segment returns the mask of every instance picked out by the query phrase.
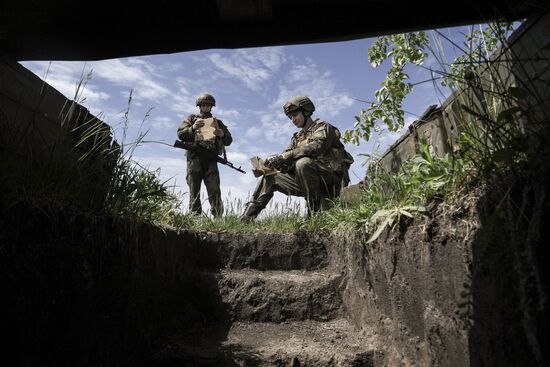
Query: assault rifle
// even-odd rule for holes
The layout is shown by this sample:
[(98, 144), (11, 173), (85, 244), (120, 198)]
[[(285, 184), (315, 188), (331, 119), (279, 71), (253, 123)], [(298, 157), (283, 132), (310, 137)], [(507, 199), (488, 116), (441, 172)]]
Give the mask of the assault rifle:
[(194, 143), (189, 142), (185, 142), (178, 140), (176, 140), (173, 146), (177, 148), (183, 149), (196, 152), (204, 156), (215, 160), (219, 163), (223, 164), (244, 174), (247, 173), (239, 167), (235, 167), (233, 164), (223, 157), (220, 156), (211, 150), (203, 147)]

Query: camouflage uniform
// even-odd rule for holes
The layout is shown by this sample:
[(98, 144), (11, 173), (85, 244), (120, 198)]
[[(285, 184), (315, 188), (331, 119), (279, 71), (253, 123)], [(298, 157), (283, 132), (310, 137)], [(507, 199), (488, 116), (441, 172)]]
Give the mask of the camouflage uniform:
[(340, 138), (339, 130), (327, 122), (318, 119), (314, 121), (309, 119), (301, 131), (294, 134), (288, 147), (282, 154), (288, 158), (289, 167), (282, 172), (262, 177), (256, 188), (252, 198), (242, 218), (251, 219), (256, 217), (260, 211), (264, 209), (273, 196), (275, 191), (290, 195), (305, 197), (308, 205), (308, 212), (321, 210), (327, 207), (332, 199), (338, 196), (343, 186), (347, 186), (350, 180), (348, 170), (353, 160), (352, 156), (345, 150)]
[[(200, 198), (201, 181), (204, 180), (208, 195), (208, 199), (211, 206), (211, 213), (215, 216), (221, 216), (223, 212), (223, 203), (221, 198), (220, 179), (217, 162), (211, 158), (206, 157), (194, 151), (187, 151), (187, 174), (186, 178), (189, 189), (189, 210), (194, 213), (199, 214), (203, 213)], [(185, 118), (177, 130), (177, 134), (180, 140), (194, 143), (196, 136), (193, 125), (198, 118), (208, 118), (212, 117), (212, 113), (205, 113), (196, 115), (192, 114)], [(229, 131), (220, 119), (216, 119), (219, 127), (223, 132), (223, 137), (217, 137), (215, 141), (209, 142), (201, 141), (195, 143), (221, 154), (225, 151), (223, 147), (232, 144), (232, 137)]]

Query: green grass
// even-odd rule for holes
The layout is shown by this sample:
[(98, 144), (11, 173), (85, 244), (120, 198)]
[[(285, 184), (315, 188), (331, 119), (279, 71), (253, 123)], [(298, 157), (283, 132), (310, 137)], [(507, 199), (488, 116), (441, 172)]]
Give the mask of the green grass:
[[(67, 100), (56, 118), (50, 118), (47, 124), (38, 124), (34, 121), (10, 121), (0, 112), (0, 127), (3, 131), (0, 147), (3, 158), (0, 162), (0, 200), (5, 208), (22, 202), (43, 211), (58, 210), (78, 210), (100, 216), (123, 217), (160, 224), (166, 223), (179, 204), (179, 199), (160, 177), (158, 171), (151, 171), (139, 166), (133, 159), (134, 150), (143, 143), (146, 132), (139, 131), (133, 140), (127, 141), (126, 133), (129, 124), (128, 117), (131, 104), (131, 92), (123, 123), (123, 138), (120, 144), (112, 141), (113, 132), (110, 127), (90, 114), (84, 113), (79, 104), (80, 94), (92, 75), (88, 75), (77, 84), (74, 101)], [(148, 118), (147, 114), (141, 124)]]
[(306, 219), (303, 215), (305, 209), (298, 203), (289, 198), (285, 203), (271, 202), (261, 214), (258, 220), (251, 223), (244, 222), (240, 218), (246, 207), (246, 203), (239, 199), (226, 199), (224, 203), (224, 208), (225, 212), (223, 216), (218, 218), (213, 218), (208, 215), (196, 215), (183, 210), (176, 212), (172, 212), (170, 219), (166, 224), (181, 230), (209, 231), (220, 232), (261, 232), (282, 233), (293, 232), (304, 229)]
[(385, 227), (394, 227), (402, 216), (411, 217), (425, 213), (428, 203), (435, 199), (442, 200), (451, 193), (462, 192), (461, 188), (470, 170), (471, 163), (462, 158), (460, 154), (437, 157), (428, 144), (420, 144), (418, 154), (403, 164), (397, 172), (389, 172), (376, 163), (370, 163), (367, 185), (362, 191), (359, 199), (353, 205), (337, 200), (331, 209), (316, 213), (309, 217), (305, 215), (307, 209), (289, 198), (286, 203), (273, 203), (267, 207), (257, 220), (252, 223), (241, 221), (239, 217), (244, 210), (246, 204), (239, 199), (225, 202), (225, 215), (220, 218), (212, 218), (206, 215), (199, 216), (182, 212), (174, 213), (167, 224), (176, 228), (199, 231), (250, 232), (293, 232), (301, 230), (306, 231), (335, 231), (362, 230), (371, 234), (371, 240), (375, 240)]
[(337, 201), (331, 209), (320, 212), (308, 217), (304, 215), (307, 211), (297, 203), (289, 200), (284, 204), (275, 203), (267, 207), (259, 219), (252, 223), (245, 223), (238, 218), (244, 210), (245, 204), (239, 200), (225, 203), (226, 214), (220, 218), (179, 213), (173, 216), (169, 224), (177, 228), (202, 231), (253, 232), (292, 232), (300, 230), (311, 231), (327, 230), (332, 231), (355, 229), (362, 229), (370, 233), (379, 234), (385, 225), (391, 227), (399, 221), (400, 216), (409, 216), (427, 211), (425, 207), (429, 201), (436, 197), (443, 197), (451, 186), (458, 181), (465, 166), (452, 156), (436, 157), (428, 145), (421, 145), (418, 155), (405, 163), (397, 173), (387, 172), (377, 165), (371, 165), (371, 171), (368, 175), (368, 186), (364, 189), (358, 202), (352, 205)]

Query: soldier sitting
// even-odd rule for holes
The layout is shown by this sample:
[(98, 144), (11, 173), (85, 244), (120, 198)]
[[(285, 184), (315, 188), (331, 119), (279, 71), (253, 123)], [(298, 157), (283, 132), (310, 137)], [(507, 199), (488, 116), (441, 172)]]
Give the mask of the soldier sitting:
[(314, 105), (308, 97), (298, 96), (291, 99), (283, 106), (284, 112), (294, 125), (302, 130), (293, 134), (289, 147), (280, 154), (268, 157), (264, 162), (265, 166), (279, 170), (274, 175), (264, 176), (260, 180), (246, 209), (242, 216), (244, 221), (252, 221), (267, 205), (276, 191), (289, 195), (305, 197), (308, 208), (308, 214), (327, 208), (338, 195), (343, 187), (348, 185), (350, 181), (348, 171), (350, 166), (353, 162), (353, 158), (345, 149), (340, 139), (341, 135), (338, 129), (329, 123), (318, 119), (314, 120), (310, 117), (315, 110)]

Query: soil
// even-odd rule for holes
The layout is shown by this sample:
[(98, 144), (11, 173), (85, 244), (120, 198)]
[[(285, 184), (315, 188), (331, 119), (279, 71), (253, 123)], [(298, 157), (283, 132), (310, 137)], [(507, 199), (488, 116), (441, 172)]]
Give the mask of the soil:
[[(333, 366), (540, 366), (546, 359), (547, 308), (528, 307), (541, 305), (532, 283), (548, 288), (548, 279), (520, 269), (538, 269), (517, 254), (527, 254), (525, 242), (516, 242), (500, 212), (494, 210), (494, 197), (478, 197), (453, 208), (441, 204), (430, 208), (430, 216), (403, 223), (395, 231), (385, 233), (369, 246), (362, 232), (344, 233), (244, 234), (177, 232), (144, 224), (63, 213), (56, 217), (17, 206), (1, 218), (0, 228), (11, 229), (1, 233), (0, 266), (3, 292), (0, 296), (5, 328), (14, 332), (5, 354), (7, 365), (78, 366)], [(541, 265), (547, 262), (541, 250), (535, 250)]]
[(381, 355), (377, 352), (376, 337), (372, 335), (359, 335), (345, 319), (336, 319), (331, 321), (322, 323), (307, 321), (298, 321), (278, 323), (262, 323), (236, 322), (232, 323), (226, 336), (218, 343), (212, 343), (212, 335), (220, 330), (220, 326), (211, 324), (202, 328), (198, 339), (183, 336), (166, 342), (164, 349), (157, 354), (155, 359), (159, 365), (190, 366), (306, 366), (324, 367), (349, 366), (360, 367), (375, 366)]

